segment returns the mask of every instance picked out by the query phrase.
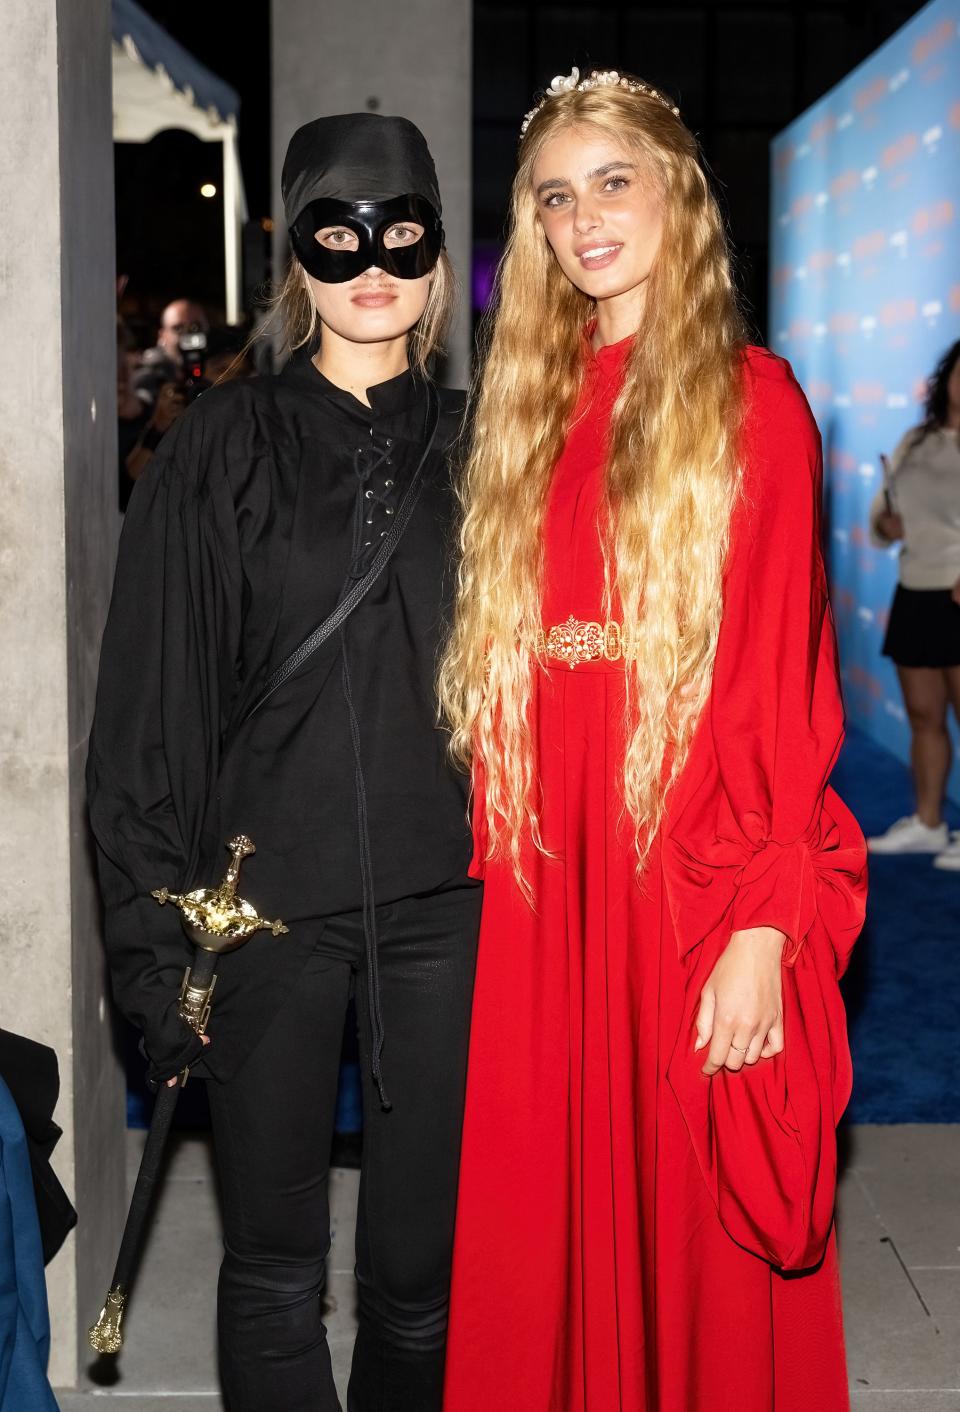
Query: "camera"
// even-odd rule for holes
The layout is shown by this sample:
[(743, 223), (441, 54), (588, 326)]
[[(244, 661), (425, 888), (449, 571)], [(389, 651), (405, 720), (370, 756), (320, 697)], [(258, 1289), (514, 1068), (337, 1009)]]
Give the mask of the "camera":
[(178, 340), (179, 353), (182, 361), (184, 394), (187, 402), (191, 402), (211, 385), (204, 375), (207, 352), (207, 334), (199, 324), (192, 323), (183, 330)]

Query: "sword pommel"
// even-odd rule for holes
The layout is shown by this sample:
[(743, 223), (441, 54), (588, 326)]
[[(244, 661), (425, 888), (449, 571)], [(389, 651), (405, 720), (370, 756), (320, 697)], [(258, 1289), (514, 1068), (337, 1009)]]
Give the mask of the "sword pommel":
[(239, 871), (244, 858), (255, 852), (254, 843), (242, 833), (230, 840), (227, 846), (233, 856), (218, 888), (199, 888), (181, 895), (171, 893), (165, 886), (150, 894), (161, 904), (172, 903), (180, 910), (183, 925), (193, 941), (204, 950), (220, 953), (231, 950), (240, 945), (257, 930), (270, 930), (275, 937), (289, 931), (282, 921), (262, 918), (252, 904), (237, 895)]
[(221, 894), (225, 896), (234, 896), (236, 889), (240, 867), (244, 858), (256, 852), (255, 846), (248, 836), (240, 834), (229, 841), (226, 846), (232, 854), (231, 861), (220, 887)]
[(89, 1342), (94, 1351), (103, 1354), (117, 1354), (122, 1346), (123, 1338), (121, 1328), (126, 1296), (122, 1286), (116, 1286), (107, 1293), (105, 1304), (97, 1321), (88, 1331)]

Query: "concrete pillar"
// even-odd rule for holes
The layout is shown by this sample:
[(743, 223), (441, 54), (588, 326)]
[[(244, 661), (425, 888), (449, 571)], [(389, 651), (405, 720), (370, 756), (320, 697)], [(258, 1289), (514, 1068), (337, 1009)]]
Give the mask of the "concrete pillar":
[(272, 9), (273, 123), (273, 171), (276, 273), (283, 269), (287, 251), (279, 189), (282, 162), (288, 138), (299, 125), (315, 117), (364, 110), (408, 117), (423, 130), (436, 161), (443, 200), (447, 246), (461, 285), (460, 307), (443, 379), (451, 386), (465, 386), (469, 375), (470, 327), (472, 42), (472, 0), (365, 0), (335, 7), (320, 0), (274, 0)]
[(109, 1282), (124, 1202), (124, 1105), (122, 1075), (112, 1047), (96, 896), (86, 835), (83, 773), (100, 635), (108, 599), (117, 525), (114, 250), (109, 0), (34, 0), (6, 10), (0, 56), (0, 423), (0, 769), (3, 803), (0, 813), (0, 1026), (51, 1044), (59, 1055), (62, 1088), (56, 1119), (64, 1130), (53, 1163), (79, 1211), (80, 1225), (47, 1271), (53, 1329), (51, 1378), (56, 1386), (74, 1386), (88, 1357), (84, 1336)]

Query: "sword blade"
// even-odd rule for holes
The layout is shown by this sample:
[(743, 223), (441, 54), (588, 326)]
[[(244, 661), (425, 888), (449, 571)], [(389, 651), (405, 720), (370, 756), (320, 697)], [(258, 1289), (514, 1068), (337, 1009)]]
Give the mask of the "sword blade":
[[(163, 1159), (181, 1089), (189, 1070), (184, 1070), (178, 1082), (171, 1086), (164, 1084), (157, 1095), (149, 1129), (132, 1195), (110, 1289), (98, 1321), (89, 1331), (89, 1341), (94, 1350), (101, 1353), (118, 1353), (122, 1345), (122, 1320), (130, 1288), (135, 1274), (142, 1241), (163, 1167)], [(191, 986), (208, 989), (213, 979), (218, 958), (215, 953), (196, 947), (190, 972)]]

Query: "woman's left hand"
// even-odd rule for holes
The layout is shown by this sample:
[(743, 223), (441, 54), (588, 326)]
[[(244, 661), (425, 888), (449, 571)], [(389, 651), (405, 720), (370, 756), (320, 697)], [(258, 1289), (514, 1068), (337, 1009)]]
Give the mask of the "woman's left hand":
[(781, 960), (785, 935), (776, 929), (762, 927), (734, 932), (704, 986), (696, 1021), (697, 1039), (694, 1048), (698, 1051), (709, 1045), (709, 1051), (702, 1072), (710, 1077), (723, 1067), (732, 1072), (782, 1052), (784, 1045), (782, 1006)]
[(955, 583), (952, 590), (952, 598), (954, 603), (960, 604), (960, 578)]

